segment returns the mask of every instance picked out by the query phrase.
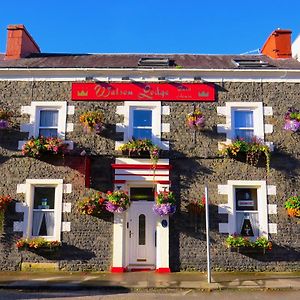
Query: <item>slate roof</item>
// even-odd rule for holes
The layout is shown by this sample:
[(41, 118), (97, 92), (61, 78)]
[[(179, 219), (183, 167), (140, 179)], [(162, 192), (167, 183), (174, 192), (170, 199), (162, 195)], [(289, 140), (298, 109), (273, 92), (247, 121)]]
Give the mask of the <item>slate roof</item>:
[[(0, 68), (144, 68), (164, 68), (171, 69), (175, 68), (192, 69), (223, 69), (246, 68), (237, 66), (233, 61), (234, 59), (245, 60), (260, 60), (269, 64), (268, 65), (255, 67), (251, 67), (251, 69), (259, 68), (260, 69), (300, 69), (300, 62), (294, 59), (273, 59), (264, 55), (210, 55), (188, 54), (57, 54), (53, 54), (41, 53), (32, 55), (30, 57), (13, 60), (4, 60), (4, 55), (0, 53)], [(138, 65), (138, 60), (143, 57), (162, 58), (168, 58), (174, 62), (171, 66), (159, 67), (142, 67)]]

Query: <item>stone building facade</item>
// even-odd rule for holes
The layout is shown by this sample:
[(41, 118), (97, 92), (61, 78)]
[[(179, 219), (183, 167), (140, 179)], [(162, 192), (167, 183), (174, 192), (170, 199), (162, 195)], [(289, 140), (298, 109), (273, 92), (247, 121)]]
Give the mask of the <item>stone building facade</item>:
[[(298, 134), (283, 131), (285, 113), (290, 107), (299, 108), (300, 88), (300, 63), (283, 53), (283, 58), (276, 57), (268, 52), (258, 56), (154, 55), (75, 55), (43, 54), (23, 26), (9, 26), (8, 52), (0, 57), (0, 99), (1, 107), (13, 112), (13, 125), (0, 132), (0, 195), (11, 195), (13, 201), (5, 212), (3, 232), (0, 236), (0, 270), (18, 270), (26, 263), (53, 262), (60, 270), (75, 271), (91, 270), (120, 272), (142, 268), (155, 269), (160, 272), (206, 269), (206, 252), (205, 219), (203, 214), (198, 215), (189, 209), (190, 203), (203, 195), (205, 185), (209, 188), (211, 252), (212, 266), (214, 270), (273, 271), (299, 270), (300, 231), (297, 219), (288, 217), (284, 205), (287, 198), (297, 194), (300, 182), (299, 163)], [(73, 83), (90, 84), (100, 84), (104, 82), (130, 86), (138, 82), (171, 85), (188, 83), (213, 86), (214, 101), (193, 100), (127, 100), (125, 96), (123, 101), (91, 99), (77, 101), (72, 95)], [(79, 200), (92, 190), (105, 192), (119, 188), (130, 190), (134, 188), (152, 188), (156, 191), (172, 190), (176, 197), (177, 210), (174, 215), (161, 217), (149, 213), (149, 204), (146, 211), (133, 211), (134, 205), (126, 212), (121, 214), (105, 212), (99, 217), (78, 214), (76, 206)], [(55, 187), (56, 202), (55, 213), (55, 233), (51, 238), (62, 242), (62, 248), (52, 255), (32, 251), (19, 251), (16, 247), (16, 242), (20, 237), (33, 237), (32, 224), (33, 199), (36, 188)], [(163, 151), (154, 178), (148, 174), (154, 171), (145, 166), (150, 165), (149, 159), (130, 159), (122, 157), (116, 148), (130, 139), (131, 108), (152, 111), (151, 131), (157, 125), (159, 133), (153, 137)], [(251, 130), (268, 144), (272, 150), (269, 173), (263, 165), (250, 165), (242, 161), (220, 155), (220, 144), (234, 140), (234, 117), (246, 112), (251, 114), (252, 124), (239, 130)], [(35, 158), (23, 156), (20, 149), (31, 136), (35, 136), (42, 109), (58, 110), (63, 123), (61, 132), (69, 147), (69, 153), (64, 156)], [(259, 253), (234, 253), (224, 245), (228, 234), (239, 233), (244, 219), (250, 220), (255, 236), (265, 236), (273, 243), (273, 250), (263, 255)], [(137, 246), (132, 244), (131, 233), (138, 235), (139, 229), (130, 226), (132, 219), (142, 214), (151, 220), (150, 225), (144, 229), (147, 235), (155, 234), (154, 244), (149, 247), (141, 260), (136, 253)], [(84, 111), (103, 111), (105, 127), (100, 134), (84, 134), (78, 118)], [(238, 212), (236, 205), (237, 191), (255, 192), (256, 212)], [(205, 114), (205, 127), (200, 130), (193, 130), (186, 125), (186, 116), (198, 108)], [(12, 38), (24, 40), (30, 44), (30, 54), (16, 51), (10, 43)], [(142, 66), (137, 63), (143, 57), (153, 59), (155, 66)], [(287, 31), (277, 31), (278, 37), (289, 35)], [(155, 65), (155, 59), (157, 63), (168, 62), (164, 65)], [(282, 51), (279, 44), (276, 55)]]

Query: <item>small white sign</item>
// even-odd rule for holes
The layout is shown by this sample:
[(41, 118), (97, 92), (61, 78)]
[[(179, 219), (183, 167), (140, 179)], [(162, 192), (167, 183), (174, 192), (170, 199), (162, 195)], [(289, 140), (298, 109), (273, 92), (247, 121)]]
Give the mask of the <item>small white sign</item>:
[(252, 200), (238, 200), (238, 206), (245, 206), (250, 207), (254, 206), (254, 201)]

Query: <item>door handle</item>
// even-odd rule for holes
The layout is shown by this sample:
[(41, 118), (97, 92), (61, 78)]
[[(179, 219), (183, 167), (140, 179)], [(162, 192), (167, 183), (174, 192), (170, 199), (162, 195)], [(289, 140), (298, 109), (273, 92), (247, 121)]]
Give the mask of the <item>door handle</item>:
[(133, 234), (130, 229), (129, 234), (129, 238), (131, 238)]

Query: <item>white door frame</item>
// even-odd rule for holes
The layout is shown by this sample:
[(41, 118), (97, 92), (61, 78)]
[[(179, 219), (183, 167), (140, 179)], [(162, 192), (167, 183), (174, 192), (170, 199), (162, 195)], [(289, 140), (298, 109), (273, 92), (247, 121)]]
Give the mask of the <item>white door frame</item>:
[[(125, 212), (120, 214), (116, 213), (114, 214), (113, 243), (113, 260), (111, 270), (113, 272), (125, 272), (129, 262), (128, 255), (128, 243), (126, 242), (127, 230), (127, 213)], [(160, 273), (166, 273), (170, 272), (169, 263), (169, 216), (162, 217), (154, 215), (153, 217), (156, 217), (156, 271)], [(148, 187), (153, 186), (153, 182), (137, 181), (131, 181), (124, 184), (116, 184), (116, 189), (119, 188), (128, 191), (130, 190), (130, 187)], [(156, 183), (156, 191), (162, 191), (166, 189), (169, 189), (169, 185)]]

